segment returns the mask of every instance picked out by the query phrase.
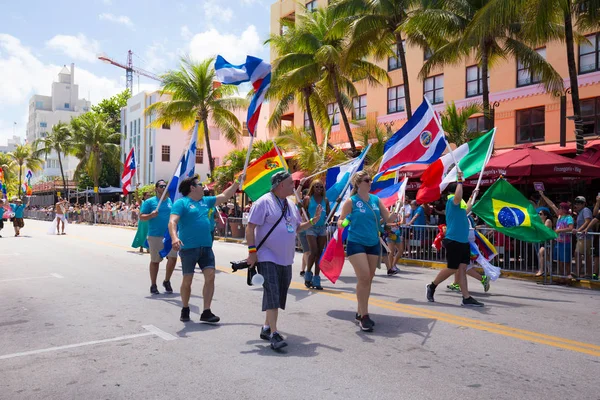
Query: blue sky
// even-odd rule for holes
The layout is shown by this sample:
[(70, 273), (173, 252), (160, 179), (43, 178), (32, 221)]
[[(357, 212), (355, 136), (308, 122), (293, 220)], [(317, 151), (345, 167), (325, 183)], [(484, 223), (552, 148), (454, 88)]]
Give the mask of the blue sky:
[[(233, 63), (241, 63), (248, 53), (265, 59), (269, 58), (268, 48), (262, 45), (269, 35), (270, 5), (276, 0), (127, 0), (49, 1), (31, 0), (26, 3), (0, 1), (0, 103), (0, 145), (4, 145), (13, 134), (16, 122), (16, 134), (25, 137), (29, 98), (34, 94), (49, 95), (52, 83), (63, 65), (75, 64), (75, 80), (80, 89), (79, 96), (91, 100), (93, 104), (125, 89), (125, 71), (96, 59), (97, 54), (103, 53), (125, 64), (128, 49), (134, 52), (133, 65), (158, 74), (177, 67), (179, 56), (186, 54), (195, 59), (202, 59), (219, 53)], [(158, 87), (154, 81), (141, 77), (139, 81), (141, 90), (150, 90)], [(134, 74), (134, 94), (138, 89), (138, 79)]]

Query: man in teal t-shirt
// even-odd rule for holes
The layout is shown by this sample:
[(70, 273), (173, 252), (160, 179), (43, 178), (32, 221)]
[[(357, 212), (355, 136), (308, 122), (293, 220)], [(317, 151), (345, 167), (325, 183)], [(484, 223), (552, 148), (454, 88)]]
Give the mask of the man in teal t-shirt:
[(15, 214), (13, 218), (13, 225), (15, 233), (15, 237), (20, 236), (20, 231), (24, 226), (24, 212), (27, 205), (22, 204), (22, 200), (17, 197), (13, 198), (13, 203), (9, 203), (13, 213)]
[(198, 265), (204, 276), (203, 302), (204, 306), (200, 321), (214, 323), (218, 322), (220, 318), (212, 313), (210, 308), (214, 291), (215, 269), (215, 259), (212, 249), (213, 239), (211, 233), (213, 229), (213, 215), (215, 206), (225, 202), (233, 196), (239, 187), (239, 182), (237, 181), (220, 195), (216, 196), (204, 196), (203, 184), (198, 180), (198, 176), (182, 179), (178, 189), (184, 197), (174, 201), (169, 222), (169, 231), (172, 241), (173, 250), (178, 250), (182, 263), (183, 279), (181, 287), (182, 308), (180, 320), (186, 322), (190, 320), (189, 300), (191, 295), (191, 287), (196, 265)]
[[(155, 185), (155, 196), (144, 201), (140, 210), (140, 220), (144, 221), (148, 221), (148, 234), (147, 239), (150, 251), (151, 257), (149, 269), (150, 270), (151, 284), (150, 292), (153, 294), (159, 294), (157, 287), (157, 277), (160, 263), (163, 259), (159, 252), (164, 248), (163, 240), (164, 236), (168, 229), (168, 224), (172, 207), (172, 203), (170, 197), (166, 195), (160, 206), (160, 209), (157, 209), (159, 201), (166, 189), (167, 185), (164, 180), (158, 180)], [(176, 264), (177, 258), (177, 251), (171, 250), (167, 255), (167, 262), (165, 278), (163, 282), (163, 286), (165, 290), (169, 294), (173, 292), (170, 280)]]

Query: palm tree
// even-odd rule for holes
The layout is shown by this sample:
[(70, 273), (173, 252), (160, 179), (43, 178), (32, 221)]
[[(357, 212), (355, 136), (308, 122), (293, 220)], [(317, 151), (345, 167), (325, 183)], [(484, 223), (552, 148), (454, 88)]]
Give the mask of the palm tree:
[(445, 133), (448, 142), (453, 143), (458, 147), (463, 144), (481, 135), (481, 132), (469, 131), (468, 125), (468, 121), (473, 115), (482, 113), (483, 111), (482, 106), (478, 103), (472, 103), (458, 110), (453, 100), (451, 103), (447, 104), (446, 109), (440, 116), (443, 129)]
[(372, 144), (365, 158), (365, 169), (374, 174), (376, 173), (384, 153), (385, 142), (395, 133), (390, 129), (386, 129), (376, 123), (372, 122), (360, 128), (356, 132), (360, 142), (365, 149), (368, 144)]
[(39, 171), (42, 167), (43, 161), (37, 154), (37, 151), (27, 144), (16, 146), (15, 151), (7, 153), (11, 160), (18, 168), (18, 189), (17, 187), (18, 197), (21, 197), (21, 192), (23, 180), (23, 167), (25, 167), (33, 172)]
[[(92, 180), (95, 187), (99, 187), (99, 182), (103, 164), (111, 164), (117, 167), (120, 163), (120, 142), (121, 134), (113, 131), (109, 126), (109, 122), (101, 115), (91, 112), (89, 112), (71, 120), (73, 147), (73, 152), (79, 160), (75, 174), (78, 175), (80, 171), (85, 170)], [(95, 201), (98, 202), (99, 198), (99, 194), (95, 193)]]
[(365, 79), (372, 85), (390, 82), (386, 71), (366, 59), (370, 51), (368, 46), (353, 45), (348, 33), (349, 19), (338, 18), (331, 8), (320, 8), (315, 11), (299, 15), (297, 21), (299, 33), (295, 38), (297, 50), (278, 58), (278, 68), (288, 71), (302, 69), (310, 77), (310, 81), (316, 80), (315, 88), (323, 99), (331, 98), (335, 100), (347, 134), (352, 153), (356, 154), (356, 147), (348, 118), (345, 109), (352, 109), (352, 103), (346, 96), (353, 97), (357, 96), (357, 91), (352, 82)]
[(288, 54), (302, 51), (296, 39), (302, 31), (296, 28), (296, 24), (283, 18), (280, 24), (287, 29), (280, 35), (273, 34), (265, 43), (272, 45), (279, 57), (272, 62), (273, 68), (272, 81), (267, 95), (268, 99), (275, 100), (276, 104), (268, 123), (269, 129), (280, 130), (282, 117), (295, 101), (307, 115), (310, 132), (314, 142), (317, 143), (315, 119), (322, 128), (327, 129), (331, 124), (327, 112), (327, 108), (324, 101), (316, 90), (314, 85), (320, 80), (320, 74), (315, 64), (311, 64), (306, 67), (284, 69), (279, 63), (279, 59)]
[(214, 165), (210, 143), (208, 120), (209, 116), (217, 128), (223, 133), (226, 140), (236, 145), (241, 134), (241, 123), (232, 111), (246, 107), (247, 103), (246, 99), (231, 96), (237, 93), (237, 87), (232, 85), (221, 85), (215, 84), (216, 78), (213, 64), (215, 58), (210, 58), (200, 62), (195, 62), (187, 58), (182, 58), (180, 68), (169, 72), (162, 76), (162, 84), (161, 95), (170, 95), (170, 100), (161, 101), (153, 104), (146, 109), (146, 115), (156, 113), (157, 117), (151, 126), (159, 127), (165, 124), (180, 123), (184, 129), (191, 129), (197, 120), (201, 122), (198, 131), (203, 136), (209, 161), (210, 174), (213, 175)]
[[(14, 187), (14, 181), (16, 173), (16, 165), (13, 159), (6, 153), (0, 153), (0, 167), (2, 170), (4, 178), (3, 183), (6, 187), (7, 192), (11, 192)], [(3, 196), (0, 192), (0, 198)]]
[(531, 46), (535, 45), (537, 39), (531, 36), (531, 31), (522, 28), (527, 25), (521, 14), (514, 13), (511, 18), (499, 18), (488, 11), (488, 6), (496, 0), (475, 1), (469, 0), (429, 0), (428, 5), (411, 16), (406, 28), (409, 33), (422, 34), (433, 39), (434, 43), (446, 42), (434, 50), (434, 54), (424, 63), (419, 75), (422, 80), (426, 79), (434, 68), (450, 64), (456, 64), (474, 55), (477, 62), (481, 69), (482, 93), (483, 107), (486, 131), (492, 128), (489, 96), (490, 92), (488, 79), (490, 67), (499, 60), (513, 57), (520, 60), (533, 74), (540, 77), (545, 89), (552, 93), (563, 92), (563, 80), (556, 70), (539, 54)]
[(44, 154), (47, 158), (52, 152), (56, 152), (63, 182), (63, 193), (67, 193), (66, 181), (62, 162), (61, 153), (65, 155), (65, 156), (71, 153), (73, 149), (73, 143), (71, 129), (70, 125), (63, 122), (60, 122), (53, 126), (50, 134), (44, 138), (40, 138), (37, 140), (35, 145), (38, 150), (38, 154)]

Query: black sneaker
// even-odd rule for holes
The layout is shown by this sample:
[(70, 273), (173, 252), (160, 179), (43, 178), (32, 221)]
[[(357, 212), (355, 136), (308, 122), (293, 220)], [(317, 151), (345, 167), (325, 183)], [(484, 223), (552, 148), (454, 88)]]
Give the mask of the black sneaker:
[(303, 277), (305, 276), (305, 271), (300, 271), (300, 276)]
[(204, 310), (201, 315), (200, 320), (201, 322), (216, 323), (220, 321), (220, 318), (212, 313), (210, 309)]
[[(360, 314), (356, 313), (355, 315), (355, 319), (357, 323), (360, 323), (362, 318)], [(369, 319), (371, 322), (374, 328), (375, 324), (376, 326), (375, 322), (370, 319), (370, 316)]]
[(170, 281), (163, 281), (163, 287), (165, 288), (165, 292), (169, 294), (172, 294), (173, 292), (172, 285), (171, 287)]
[(160, 293), (157, 288), (157, 285), (151, 285), (151, 286), (150, 290), (151, 294), (156, 295), (160, 294)]
[(476, 300), (472, 297), (470, 297), (466, 299), (463, 298), (462, 302), (462, 306), (479, 307), (484, 307), (484, 304)]
[(188, 307), (183, 307), (181, 311), (180, 321), (185, 322), (191, 321), (190, 320), (190, 308)]
[(393, 267), (387, 271), (387, 275), (390, 276), (392, 276), (397, 274), (401, 271), (396, 267)]
[(271, 335), (270, 340), (270, 345), (273, 350), (279, 350), (287, 346), (287, 344), (284, 340), (282, 336), (277, 332), (276, 332)]
[(432, 284), (428, 284), (426, 287), (426, 296), (428, 301), (430, 302), (434, 302), (434, 297), (435, 289), (430, 285)]
[(263, 326), (261, 329), (260, 336), (260, 338), (264, 340), (269, 341), (271, 340), (271, 331), (270, 327), (265, 329)]
[(369, 315), (365, 315), (361, 317), (359, 324), (359, 325), (362, 331), (371, 332), (373, 331), (374, 324), (372, 320), (369, 317)]

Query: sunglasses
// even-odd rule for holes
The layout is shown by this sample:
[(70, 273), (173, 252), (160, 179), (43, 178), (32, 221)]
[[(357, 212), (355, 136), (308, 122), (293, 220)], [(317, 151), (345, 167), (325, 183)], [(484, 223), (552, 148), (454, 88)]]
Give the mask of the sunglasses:
[(190, 186), (198, 187), (198, 186), (202, 187), (203, 185), (202, 183), (198, 182), (193, 184)]
[(372, 181), (372, 179), (370, 178), (366, 178), (362, 180), (362, 182), (369, 183), (373, 182)]
[(166, 188), (166, 185), (159, 185), (158, 188), (164, 188), (162, 189)]
[(321, 188), (322, 190), (323, 186), (324, 185), (315, 185), (314, 188)]

